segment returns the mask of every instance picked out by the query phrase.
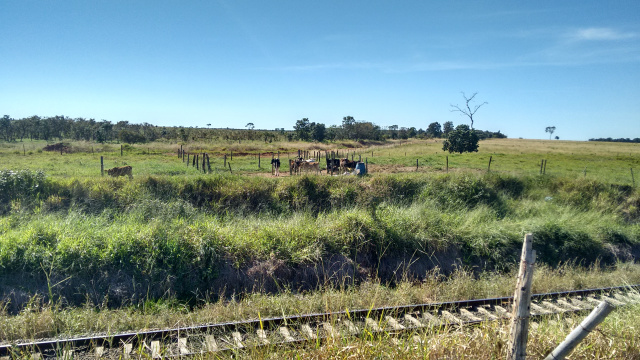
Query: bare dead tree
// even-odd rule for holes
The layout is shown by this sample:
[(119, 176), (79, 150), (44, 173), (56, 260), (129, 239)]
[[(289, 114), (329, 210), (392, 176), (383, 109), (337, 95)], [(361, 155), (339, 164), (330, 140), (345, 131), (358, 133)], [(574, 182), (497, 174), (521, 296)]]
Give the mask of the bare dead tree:
[(477, 94), (477, 92), (472, 95), (469, 99), (464, 92), (461, 92), (465, 100), (466, 104), (466, 110), (456, 105), (451, 104), (452, 109), (451, 112), (459, 112), (465, 115), (470, 119), (471, 125), (471, 129), (473, 129), (474, 120), (473, 117), (479, 108), (488, 103), (489, 102), (484, 102), (481, 104), (475, 106), (472, 111), (470, 103), (474, 98)]

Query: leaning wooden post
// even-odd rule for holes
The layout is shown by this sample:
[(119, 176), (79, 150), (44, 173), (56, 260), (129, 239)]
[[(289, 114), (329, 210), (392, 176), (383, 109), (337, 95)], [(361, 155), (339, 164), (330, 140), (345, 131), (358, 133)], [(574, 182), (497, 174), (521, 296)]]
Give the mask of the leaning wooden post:
[(489, 161), (488, 166), (488, 170), (486, 171), (490, 172), (490, 168), (492, 160), (492, 156), (491, 155)]
[(230, 151), (230, 161), (234, 160), (233, 159), (233, 153), (234, 152)]
[(634, 177), (633, 170), (634, 169), (630, 168), (632, 180), (632, 187), (635, 187), (635, 182)]
[(100, 159), (101, 172), (101, 176), (105, 175), (104, 174), (103, 156), (101, 156)]
[(598, 325), (614, 310), (614, 307), (606, 301), (602, 301), (589, 315), (579, 326), (575, 328), (557, 348), (544, 359), (546, 360), (559, 360), (563, 359)]
[(545, 158), (544, 162), (543, 175), (547, 174), (546, 173), (546, 169), (547, 161)]
[(526, 234), (524, 239), (519, 270), (514, 297), (510, 337), (507, 358), (509, 360), (522, 360), (526, 359), (526, 348), (528, 336), (528, 330), (530, 311), (532, 278), (535, 259), (535, 251), (532, 250), (532, 242), (533, 238), (532, 234)]
[(229, 162), (228, 164), (231, 175), (232, 173), (231, 163)]

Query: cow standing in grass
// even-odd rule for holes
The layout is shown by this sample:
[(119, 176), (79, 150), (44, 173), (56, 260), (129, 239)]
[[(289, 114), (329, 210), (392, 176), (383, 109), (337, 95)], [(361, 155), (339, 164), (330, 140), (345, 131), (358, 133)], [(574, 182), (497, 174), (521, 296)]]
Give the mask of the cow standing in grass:
[(123, 166), (121, 167), (116, 167), (107, 170), (108, 175), (115, 177), (128, 175), (129, 179), (133, 179), (132, 172), (132, 167), (130, 166)]
[(275, 170), (275, 176), (279, 176), (279, 171), (281, 163), (279, 159), (280, 158), (273, 158), (271, 161), (271, 163)]

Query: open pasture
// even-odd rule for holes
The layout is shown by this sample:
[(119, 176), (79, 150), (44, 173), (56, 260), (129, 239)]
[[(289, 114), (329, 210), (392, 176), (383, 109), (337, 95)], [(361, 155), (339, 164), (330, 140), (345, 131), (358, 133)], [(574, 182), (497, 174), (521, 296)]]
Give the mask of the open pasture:
[[(189, 154), (208, 153), (213, 173), (228, 173), (230, 163), (233, 174), (267, 176), (271, 174), (271, 158), (279, 154), (282, 161), (281, 175), (287, 176), (290, 172), (288, 159), (294, 158), (299, 150), (318, 155), (323, 175), (327, 174), (324, 158), (327, 151), (339, 151), (341, 157), (346, 156), (367, 162), (370, 173), (426, 172), (437, 173), (466, 171), (507, 173), (515, 175), (537, 175), (543, 170), (544, 174), (572, 178), (582, 177), (610, 183), (632, 185), (640, 170), (640, 144), (566, 141), (550, 140), (494, 139), (481, 141), (478, 153), (452, 154), (442, 151), (442, 141), (438, 139), (423, 140), (395, 141), (383, 144), (378, 142), (368, 143), (347, 142), (336, 144), (292, 143), (265, 143), (257, 141), (184, 144), (182, 148)], [(69, 144), (70, 151), (65, 153), (41, 151), (47, 144), (41, 141), (27, 141), (0, 144), (0, 162), (2, 168), (14, 170), (23, 169), (42, 170), (50, 177), (75, 178), (95, 177), (100, 175), (100, 156), (104, 157), (104, 168), (128, 165), (132, 166), (134, 175), (184, 176), (199, 175), (202, 171), (193, 167), (191, 154), (189, 164), (178, 156), (181, 145), (160, 142), (140, 145), (100, 144), (73, 142)]]

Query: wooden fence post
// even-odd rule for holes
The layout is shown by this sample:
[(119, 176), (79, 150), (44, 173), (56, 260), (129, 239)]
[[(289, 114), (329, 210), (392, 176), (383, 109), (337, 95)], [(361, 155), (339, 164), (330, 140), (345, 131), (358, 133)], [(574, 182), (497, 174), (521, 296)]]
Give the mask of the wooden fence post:
[(103, 160), (103, 156), (101, 156), (100, 159), (101, 172), (101, 176), (104, 176), (104, 169)]
[(230, 151), (230, 161), (234, 160), (233, 159), (233, 151)]
[(543, 171), (544, 159), (541, 160), (540, 169), (540, 175), (542, 175)]
[(547, 161), (545, 158), (544, 162), (543, 175), (547, 174), (546, 173), (546, 169)]
[(211, 169), (209, 156), (208, 154), (206, 155), (207, 163), (208, 172), (211, 173)]
[(123, 146), (121, 143), (121, 156), (123, 156)]
[(189, 166), (190, 162), (190, 155), (191, 154), (187, 153), (187, 162), (186, 160), (187, 167)]
[(632, 187), (635, 187), (635, 183), (633, 171), (633, 168), (630, 168), (632, 181)]
[(261, 158), (261, 153), (258, 153), (258, 165), (259, 169), (261, 166), (261, 162), (260, 164)]
[(416, 171), (418, 171), (419, 167), (419, 159), (416, 159)]
[(223, 168), (226, 168), (227, 160), (227, 158), (226, 160), (227, 156), (228, 155), (224, 154), (224, 159)]
[(449, 165), (448, 156), (446, 156), (446, 171), (448, 174)]
[(557, 348), (544, 359), (546, 360), (562, 360), (599, 324), (614, 310), (614, 307), (610, 305), (607, 301), (602, 301), (588, 316), (579, 326), (575, 328)]
[(492, 160), (492, 156), (491, 155), (489, 161), (488, 166), (488, 170), (486, 171), (490, 172), (490, 168)]
[(180, 150), (178, 154), (179, 159), (180, 158), (183, 150), (183, 145), (180, 145)]
[(207, 173), (205, 165), (206, 165), (206, 153), (203, 153), (202, 158), (202, 167), (203, 173)]
[(533, 277), (533, 270), (535, 259), (535, 251), (532, 250), (532, 246), (533, 234), (526, 234), (523, 243), (520, 266), (514, 296), (510, 337), (507, 358), (509, 360), (526, 360), (526, 348), (528, 336), (529, 316), (529, 312), (531, 300), (531, 285)]
[(229, 161), (228, 165), (231, 175), (232, 173), (231, 163)]
[(194, 164), (197, 170), (199, 170), (199, 154), (196, 154), (194, 157)]

